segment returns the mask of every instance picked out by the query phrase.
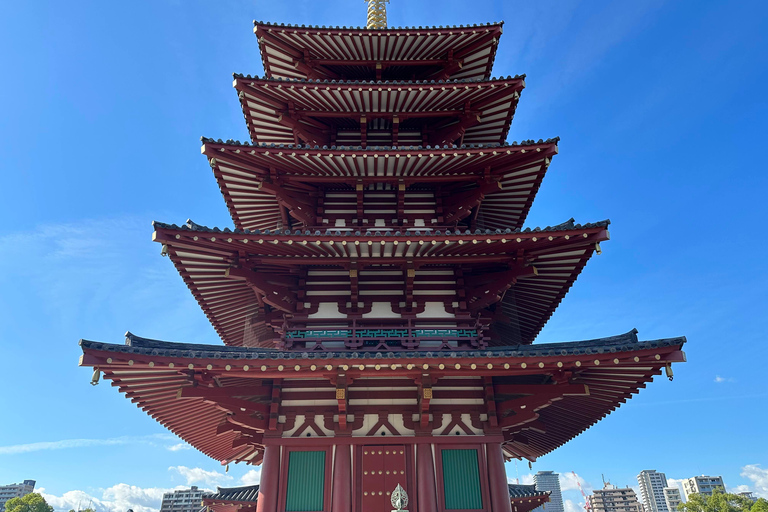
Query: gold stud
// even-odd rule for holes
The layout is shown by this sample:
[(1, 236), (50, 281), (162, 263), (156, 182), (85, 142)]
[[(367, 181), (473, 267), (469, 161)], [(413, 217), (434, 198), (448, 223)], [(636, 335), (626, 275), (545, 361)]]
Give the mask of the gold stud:
[(280, 365), (277, 367), (278, 371), (282, 371), (284, 370), (284, 366), (282, 365)]
[(359, 370), (362, 371), (365, 369), (365, 366), (361, 364), (361, 365), (358, 366)]
[(613, 359), (614, 364), (619, 364), (620, 360), (618, 358), (614, 358), (614, 361)]
[(600, 360), (596, 360), (598, 359), (594, 360), (594, 364), (597, 366), (598, 365), (600, 365)]
[(545, 366), (543, 362), (539, 362), (538, 365), (539, 368), (544, 368), (544, 366)]
[(134, 365), (134, 361), (133, 360), (129, 360), (128, 363), (129, 366), (133, 366)]
[(209, 363), (206, 367), (206, 369), (210, 371), (211, 369), (212, 371), (213, 366), (210, 364)]
[(298, 371), (302, 370), (301, 369), (300, 365), (295, 365), (294, 368), (294, 370), (298, 372)]
[(230, 371), (231, 369), (231, 365), (226, 365), (225, 368), (226, 371)]
[(470, 367), (472, 370), (476, 370), (477, 366), (476, 364), (472, 363), (470, 366)]
[(262, 365), (260, 369), (261, 369), (262, 372), (267, 371), (267, 367), (266, 365)]
[(189, 365), (188, 363), (188, 369), (192, 370), (193, 368), (194, 370), (194, 365), (190, 363)]
[(640, 361), (640, 358), (637, 356), (636, 355), (633, 359), (636, 363)]
[(333, 370), (333, 366), (329, 364), (324, 368), (329, 371)]
[(508, 369), (507, 370), (510, 368), (510, 364), (508, 363), (504, 363), (504, 369)]
[(148, 364), (148, 365), (150, 368), (155, 366), (154, 362), (150, 361)]
[(458, 363), (455, 364), (455, 369), (459, 370), (461, 369), (461, 365)]
[(242, 371), (249, 371), (250, 368), (249, 365), (244, 365), (242, 369), (244, 370)]
[(375, 370), (379, 370), (381, 369), (381, 365), (378, 364), (374, 366)]
[(107, 358), (107, 363), (110, 364), (114, 361), (113, 360), (110, 356), (110, 358)]
[(174, 368), (175, 364), (174, 366), (174, 362), (173, 364), (172, 362), (168, 364), (169, 368)]
[(494, 366), (493, 365), (492, 363), (488, 363), (486, 366), (488, 370), (492, 370)]
[(440, 370), (444, 370), (445, 369), (445, 365), (441, 363), (441, 364), (438, 365), (438, 367)]
[(662, 357), (658, 354), (657, 354), (653, 357), (657, 360), (660, 360), (661, 358)]
[(429, 369), (429, 365), (425, 363), (425, 364), (422, 365), (422, 367), (424, 370), (428, 370)]
[(563, 363), (561, 362), (557, 362), (557, 366), (558, 368), (562, 368), (563, 367)]
[(527, 368), (527, 364), (524, 362), (520, 365), (523, 369)]

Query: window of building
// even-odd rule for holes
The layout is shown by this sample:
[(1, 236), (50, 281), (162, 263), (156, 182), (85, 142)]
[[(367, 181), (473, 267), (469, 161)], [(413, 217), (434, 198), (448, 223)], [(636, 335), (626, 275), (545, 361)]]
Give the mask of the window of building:
[(326, 451), (292, 451), (289, 453), (286, 498), (286, 512), (313, 512), (322, 511), (324, 507), (325, 465)]
[(476, 449), (443, 449), (441, 455), (442, 460), (443, 480), (445, 510), (478, 510), (483, 508), (480, 480), (478, 453)]

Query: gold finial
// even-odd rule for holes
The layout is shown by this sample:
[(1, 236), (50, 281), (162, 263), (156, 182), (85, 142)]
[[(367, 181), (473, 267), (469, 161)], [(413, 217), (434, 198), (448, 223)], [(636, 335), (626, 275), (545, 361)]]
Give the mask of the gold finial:
[(367, 22), (367, 29), (387, 29), (387, 20), (386, 5), (390, 0), (364, 0), (368, 3)]

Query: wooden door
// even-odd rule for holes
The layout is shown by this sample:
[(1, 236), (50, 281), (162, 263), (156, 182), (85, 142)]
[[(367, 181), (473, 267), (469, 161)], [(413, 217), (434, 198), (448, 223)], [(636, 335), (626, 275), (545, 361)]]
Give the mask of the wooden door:
[(364, 446), (362, 458), (362, 512), (389, 512), (393, 509), (390, 501), (392, 492), (398, 484), (407, 489), (406, 474), (406, 462), (405, 447), (401, 445), (385, 445), (381, 446)]

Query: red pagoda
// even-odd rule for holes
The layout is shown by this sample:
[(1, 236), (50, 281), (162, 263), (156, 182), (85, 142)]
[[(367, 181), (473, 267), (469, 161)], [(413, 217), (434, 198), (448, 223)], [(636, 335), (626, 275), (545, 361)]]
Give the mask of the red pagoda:
[(252, 508), (257, 512), (384, 512), (405, 506), (390, 495), (399, 486), (408, 495), (411, 512), (464, 511), (525, 512), (547, 498), (542, 492), (507, 485), (505, 459), (535, 459), (559, 447), (610, 413), (665, 369), (671, 379), (671, 363), (684, 361), (684, 338), (638, 341), (635, 330), (615, 337), (553, 344), (532, 344), (590, 258), (609, 237), (607, 221), (579, 225), (572, 220), (545, 228), (522, 227), (543, 177), (557, 152), (558, 139), (505, 143), (525, 76), (490, 78), (502, 25), (386, 29), (382, 2), (370, 2), (367, 28), (330, 28), (254, 23), (266, 77), (234, 76), (251, 142), (204, 139), (202, 146), (234, 222), (234, 229), (155, 223), (153, 238), (169, 257), (223, 341), (223, 345), (172, 343), (128, 335), (124, 346), (82, 340), (82, 364), (94, 368), (149, 415), (197, 449), (224, 464), (241, 462), (263, 465), (259, 487), (221, 490), (206, 503), (220, 512)]

